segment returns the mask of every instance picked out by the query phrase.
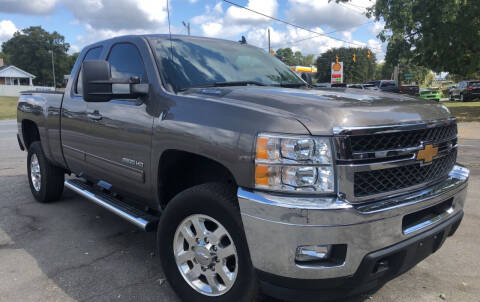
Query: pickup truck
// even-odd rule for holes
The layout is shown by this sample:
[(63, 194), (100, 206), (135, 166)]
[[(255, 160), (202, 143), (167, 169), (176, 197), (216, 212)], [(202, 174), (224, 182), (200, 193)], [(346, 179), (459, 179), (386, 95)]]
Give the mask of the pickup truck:
[(28, 150), (27, 169), (31, 192), (37, 201), (45, 203), (60, 199), (65, 187), (147, 231), (156, 231), (159, 258), (168, 281), (183, 301), (253, 301), (264, 294), (291, 301), (325, 300), (355, 295), (377, 289), (393, 278), (403, 273), (440, 248), (447, 238), (455, 233), (462, 219), (469, 171), (457, 163), (457, 123), (444, 105), (430, 101), (420, 102), (415, 97), (365, 90), (312, 88), (275, 57), (244, 42), (175, 35), (142, 35), (118, 37), (86, 46), (78, 57), (64, 92), (23, 92), (18, 101), (18, 140), (21, 150)]

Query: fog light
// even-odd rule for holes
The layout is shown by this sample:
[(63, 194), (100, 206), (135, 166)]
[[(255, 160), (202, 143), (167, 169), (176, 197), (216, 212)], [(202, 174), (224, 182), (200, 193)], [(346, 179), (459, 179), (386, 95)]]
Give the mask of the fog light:
[(300, 262), (315, 261), (325, 260), (329, 258), (330, 257), (331, 249), (331, 245), (324, 245), (320, 246), (303, 246), (297, 247), (296, 255), (295, 259)]

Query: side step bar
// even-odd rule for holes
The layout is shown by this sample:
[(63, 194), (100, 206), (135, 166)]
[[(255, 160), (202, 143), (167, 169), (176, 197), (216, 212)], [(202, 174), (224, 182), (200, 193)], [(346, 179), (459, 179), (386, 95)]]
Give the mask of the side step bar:
[(147, 232), (154, 230), (158, 222), (158, 217), (149, 214), (131, 206), (115, 198), (108, 194), (98, 190), (78, 179), (70, 179), (65, 181), (64, 185), (71, 190), (108, 210), (113, 213), (121, 217)]

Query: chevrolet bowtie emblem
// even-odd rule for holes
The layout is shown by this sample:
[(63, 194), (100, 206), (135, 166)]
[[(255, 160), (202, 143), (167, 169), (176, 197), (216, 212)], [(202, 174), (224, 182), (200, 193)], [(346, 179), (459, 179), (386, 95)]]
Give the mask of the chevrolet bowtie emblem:
[(416, 158), (418, 160), (422, 160), (423, 162), (423, 164), (427, 164), (432, 162), (432, 161), (438, 153), (438, 147), (433, 147), (432, 143), (427, 145), (425, 145), (423, 149), (418, 151)]

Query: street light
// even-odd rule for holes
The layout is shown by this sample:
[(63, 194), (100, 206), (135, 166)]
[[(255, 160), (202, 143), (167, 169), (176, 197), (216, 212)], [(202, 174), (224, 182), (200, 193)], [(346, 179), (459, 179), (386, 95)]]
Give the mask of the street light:
[(51, 51), (50, 49), (49, 52), (51, 55), (52, 68), (53, 80), (53, 84), (54, 90), (56, 89), (56, 85), (55, 72), (54, 62), (53, 51), (53, 47)]
[(187, 24), (185, 21), (182, 21), (182, 23), (186, 29), (187, 31), (187, 33), (190, 37), (190, 25), (189, 21)]

